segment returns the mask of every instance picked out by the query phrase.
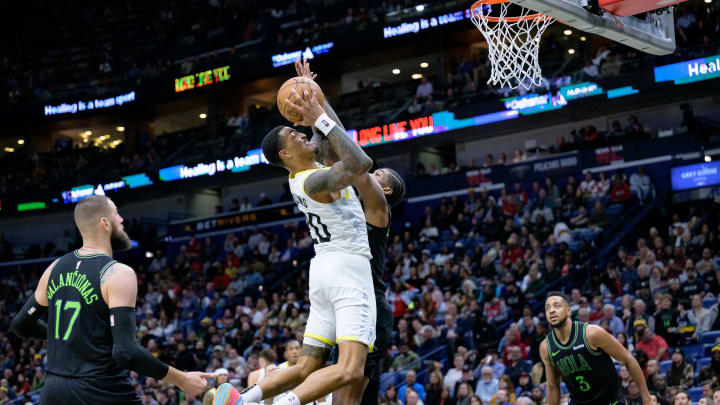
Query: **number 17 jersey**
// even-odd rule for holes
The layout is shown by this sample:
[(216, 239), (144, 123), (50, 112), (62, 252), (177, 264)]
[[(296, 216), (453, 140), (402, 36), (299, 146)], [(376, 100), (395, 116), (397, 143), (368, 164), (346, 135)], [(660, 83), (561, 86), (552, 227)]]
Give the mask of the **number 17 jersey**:
[(340, 198), (331, 203), (322, 203), (313, 199), (305, 192), (304, 183), (309, 176), (320, 170), (326, 170), (330, 168), (320, 168), (299, 172), (289, 177), (289, 185), (293, 198), (299, 209), (304, 214), (314, 242), (314, 248), (317, 256), (329, 252), (342, 252), (360, 255), (371, 258), (364, 213), (358, 197), (353, 189), (349, 186), (340, 191)]
[(76, 378), (125, 377), (128, 373), (116, 364), (112, 357), (113, 342), (109, 309), (102, 296), (100, 281), (103, 274), (116, 262), (108, 256), (101, 254), (82, 255), (76, 250), (61, 257), (55, 264), (49, 276), (46, 294), (48, 301), (48, 358), (47, 369), (48, 373), (65, 377)]

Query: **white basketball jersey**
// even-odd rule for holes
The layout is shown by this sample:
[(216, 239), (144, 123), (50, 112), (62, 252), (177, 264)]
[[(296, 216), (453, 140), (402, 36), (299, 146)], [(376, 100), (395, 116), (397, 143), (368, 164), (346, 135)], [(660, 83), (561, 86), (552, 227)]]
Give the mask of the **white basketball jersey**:
[(313, 199), (305, 193), (304, 182), (310, 175), (318, 170), (326, 170), (330, 168), (308, 170), (297, 173), (289, 178), (290, 190), (298, 207), (304, 214), (313, 239), (316, 255), (331, 251), (338, 251), (366, 256), (371, 259), (364, 213), (358, 197), (352, 187), (348, 187), (342, 190), (339, 199), (331, 203), (321, 203)]

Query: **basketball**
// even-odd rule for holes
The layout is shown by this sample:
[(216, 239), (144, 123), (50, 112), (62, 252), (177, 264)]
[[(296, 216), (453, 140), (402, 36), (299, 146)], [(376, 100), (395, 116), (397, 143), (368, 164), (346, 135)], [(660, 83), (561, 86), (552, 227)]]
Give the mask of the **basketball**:
[(323, 104), (324, 100), (324, 96), (321, 89), (313, 80), (306, 77), (294, 77), (283, 83), (277, 94), (277, 105), (280, 112), (286, 119), (294, 123), (302, 120), (302, 115), (285, 104), (285, 100), (288, 99), (291, 101), (295, 102), (295, 96), (292, 92), (294, 88), (299, 96), (304, 96), (305, 88), (310, 92), (315, 89), (320, 104)]

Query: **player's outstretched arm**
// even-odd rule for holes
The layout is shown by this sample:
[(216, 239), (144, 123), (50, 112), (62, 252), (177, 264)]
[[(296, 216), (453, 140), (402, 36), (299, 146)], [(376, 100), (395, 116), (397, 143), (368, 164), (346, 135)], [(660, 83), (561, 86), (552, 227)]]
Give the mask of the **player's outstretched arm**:
[(213, 378), (213, 374), (195, 372), (189, 373), (182, 372), (160, 361), (138, 343), (136, 336), (136, 316), (135, 309), (137, 293), (137, 280), (136, 275), (132, 268), (120, 263), (115, 263), (106, 271), (101, 280), (101, 286), (110, 311), (113, 340), (112, 358), (121, 367), (135, 371), (142, 375), (154, 378), (177, 386), (192, 399), (207, 388), (207, 378)]
[(47, 325), (45, 321), (47, 318), (47, 310), (48, 302), (46, 294), (49, 277), (51, 272), (58, 260), (54, 260), (46, 269), (40, 279), (33, 295), (30, 296), (20, 311), (16, 314), (11, 323), (11, 330), (19, 337), (26, 339), (31, 338), (47, 340)]
[(588, 342), (593, 350), (600, 349), (618, 361), (625, 365), (630, 375), (639, 387), (641, 396), (644, 404), (650, 404), (650, 396), (642, 369), (636, 359), (630, 354), (628, 350), (624, 347), (612, 336), (602, 328), (596, 325), (588, 325), (586, 331)]
[(543, 341), (540, 346), (540, 355), (544, 365), (547, 382), (547, 393), (548, 405), (559, 405), (561, 397), (561, 380), (560, 376), (556, 370), (552, 365), (549, 358), (549, 355), (546, 341)]

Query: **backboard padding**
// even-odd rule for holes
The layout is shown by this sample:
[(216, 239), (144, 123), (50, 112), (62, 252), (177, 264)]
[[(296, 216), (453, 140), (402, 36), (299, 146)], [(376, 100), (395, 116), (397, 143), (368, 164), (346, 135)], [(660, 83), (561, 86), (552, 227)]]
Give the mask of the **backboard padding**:
[(565, 24), (585, 32), (597, 34), (645, 52), (656, 55), (665, 55), (674, 52), (676, 47), (675, 42), (674, 18), (670, 10), (659, 15), (654, 15), (651, 23), (632, 16), (626, 17), (615, 16), (606, 11), (602, 16), (591, 13), (583, 8), (580, 0), (509, 0), (510, 2), (553, 17)]

